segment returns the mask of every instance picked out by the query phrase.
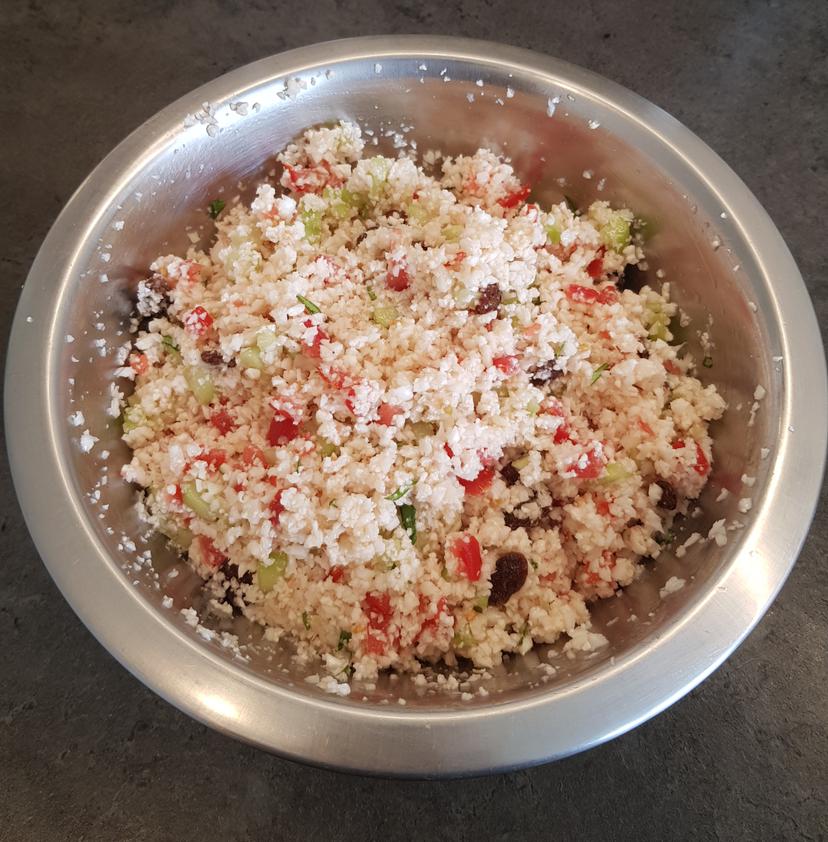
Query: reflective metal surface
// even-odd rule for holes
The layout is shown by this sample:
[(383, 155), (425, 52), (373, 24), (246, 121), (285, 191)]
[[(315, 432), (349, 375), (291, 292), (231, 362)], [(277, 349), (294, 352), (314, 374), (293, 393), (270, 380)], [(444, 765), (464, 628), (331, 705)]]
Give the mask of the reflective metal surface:
[[(520, 49), (459, 39), (382, 37), (322, 44), (266, 59), (222, 77), (180, 100), (143, 125), (104, 160), (68, 203), (40, 250), (22, 295), (11, 339), (6, 377), (6, 422), (13, 473), (25, 516), (45, 563), (70, 604), (101, 642), (138, 678), (172, 703), (214, 728), (295, 759), (376, 773), (431, 776), (474, 773), (529, 765), (575, 752), (625, 731), (674, 702), (719, 665), (762, 616), (795, 561), (816, 503), (826, 447), (826, 385), (824, 355), (812, 310), (797, 268), (769, 217), (734, 173), (694, 135), (651, 103), (591, 73)], [(126, 453), (106, 412), (115, 356), (135, 285), (157, 253), (185, 251), (193, 232), (206, 242), (212, 230), (204, 208), (216, 196), (246, 195), (283, 145), (309, 125), (340, 118), (359, 120), (391, 150), (390, 130), (447, 153), (487, 146), (508, 153), (540, 202), (558, 201), (565, 192), (581, 204), (599, 196), (626, 204), (651, 221), (649, 280), (661, 269), (676, 298), (695, 319), (686, 339), (698, 353), (698, 329), (709, 332), (715, 363), (702, 374), (719, 385), (731, 408), (714, 430), (716, 464), (700, 518), (686, 524), (686, 531), (705, 531), (719, 517), (745, 525), (730, 532), (727, 546), (695, 545), (683, 559), (665, 558), (620, 597), (595, 606), (595, 624), (611, 645), (590, 659), (552, 658), (558, 672), (549, 680), (537, 668), (543, 652), (512, 660), (494, 674), (487, 698), (431, 695), (403, 679), (355, 689), (348, 700), (322, 695), (303, 679), (316, 669), (294, 664), (289, 651), (252, 644), (248, 662), (194, 632), (178, 612), (161, 606), (166, 591), (182, 606), (192, 597), (168, 573), (175, 560), (152, 536), (145, 541), (131, 505), (133, 492), (117, 478)], [(674, 574), (688, 579), (686, 587), (662, 602), (658, 590)], [(79, 437), (86, 428), (99, 439), (89, 455), (80, 452)], [(753, 426), (747, 426), (757, 384), (766, 390)], [(753, 508), (746, 516), (736, 509), (739, 496), (753, 496)], [(154, 552), (153, 568), (135, 562), (148, 545)], [(743, 473), (757, 476), (755, 487), (739, 491)], [(75, 428), (66, 419), (80, 409), (85, 420)], [(241, 637), (255, 640), (255, 630), (236, 627)], [(733, 493), (723, 502), (715, 502), (723, 485)]]

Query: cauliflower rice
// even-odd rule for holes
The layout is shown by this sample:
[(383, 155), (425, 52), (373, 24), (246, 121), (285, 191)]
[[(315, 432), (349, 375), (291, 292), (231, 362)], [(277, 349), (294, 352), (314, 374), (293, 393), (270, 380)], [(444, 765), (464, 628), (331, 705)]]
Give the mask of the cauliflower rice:
[(181, 549), (204, 580), (213, 612), (242, 614), (266, 627), (270, 640), (288, 634), (302, 657), (321, 656), (331, 677), (371, 679), (383, 668), (417, 672), (423, 663), (468, 658), (481, 668), (566, 634), (570, 649), (589, 650), (605, 640), (590, 630), (588, 604), (632, 582), (670, 539), (671, 522), (705, 486), (712, 458), (708, 422), (721, 417), (725, 402), (693, 376), (694, 362), (672, 343), (670, 289), (624, 288), (643, 257), (632, 212), (597, 201), (581, 214), (562, 203), (545, 211), (531, 201), (508, 163), (486, 150), (456, 158), (364, 157), (360, 128), (346, 123), (309, 131), (279, 156), (283, 169), (279, 184), (262, 183), (250, 207), (211, 205), (218, 233), (210, 251), (159, 257), (138, 289), (135, 347), (120, 374), (135, 380), (135, 391), (123, 402), (124, 439), (134, 454), (123, 475), (143, 489), (143, 514)]

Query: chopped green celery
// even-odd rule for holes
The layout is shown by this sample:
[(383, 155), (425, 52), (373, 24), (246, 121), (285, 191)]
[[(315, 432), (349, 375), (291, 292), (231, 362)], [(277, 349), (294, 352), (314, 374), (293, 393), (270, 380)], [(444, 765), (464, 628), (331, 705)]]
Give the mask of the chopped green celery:
[(238, 364), (243, 369), (253, 369), (260, 370), (264, 369), (264, 363), (258, 348), (247, 347), (241, 350), (238, 357)]
[(550, 224), (545, 227), (548, 241), (554, 245), (556, 245), (560, 243), (561, 232), (557, 226), (553, 224)]
[(296, 298), (305, 308), (308, 314), (317, 314), (321, 312), (320, 307), (307, 298), (301, 295), (297, 294)]
[(530, 400), (526, 405), (526, 411), (531, 417), (537, 414), (541, 406), (534, 400)]
[(330, 188), (324, 188), (323, 197), (330, 202), (330, 208), (333, 214), (340, 219), (348, 219), (355, 211), (358, 215), (362, 215), (369, 203), (368, 197), (365, 193), (353, 192), (344, 187), (338, 190)]
[(522, 322), (519, 316), (515, 315), (511, 317), (511, 323), (513, 330), (520, 330), (523, 326)]
[(165, 525), (161, 530), (173, 544), (182, 549), (189, 549), (194, 537), (192, 532), (188, 529), (184, 527), (178, 527), (171, 523)]
[(478, 292), (461, 286), (456, 288), (453, 292), (453, 297), (455, 302), (459, 309), (468, 309), (471, 305), (475, 303), (478, 297)]
[(342, 650), (350, 641), (352, 637), (352, 632), (345, 630), (341, 630), (340, 633), (337, 647), (337, 651)]
[(517, 294), (513, 292), (509, 292), (502, 297), (501, 302), (502, 305), (508, 305), (513, 304), (518, 302)]
[(371, 285), (366, 285), (366, 291), (368, 296), (371, 301), (376, 301), (378, 297), (376, 293)]
[(209, 521), (215, 520), (216, 516), (208, 503), (197, 490), (194, 482), (188, 481), (181, 484), (182, 501), (196, 516)]
[(600, 234), (604, 245), (617, 251), (620, 251), (630, 243), (630, 222), (619, 212), (613, 212), (609, 220), (600, 230)]
[(416, 439), (419, 440), (434, 435), (436, 431), (435, 427), (432, 423), (424, 421), (419, 421), (415, 422), (411, 422), (409, 426)]
[(410, 222), (419, 225), (425, 224), (431, 216), (429, 208), (422, 203), (417, 201), (411, 201), (407, 207), (407, 214)]
[(446, 225), (442, 230), (442, 235), (447, 242), (457, 242), (463, 232), (463, 226), (459, 225)]
[(147, 418), (143, 410), (139, 404), (134, 406), (129, 406), (124, 410), (123, 417), (123, 432), (128, 433), (138, 428), (147, 424)]
[(512, 466), (519, 471), (528, 466), (529, 462), (529, 457), (530, 456), (526, 455), (511, 462)]
[(618, 482), (628, 478), (633, 474), (620, 464), (611, 462), (605, 466), (605, 472), (601, 479), (601, 483), (610, 484)]
[(340, 451), (340, 447), (323, 437), (319, 436), (316, 439), (318, 449), (322, 458), (326, 458), (339, 455)]
[(382, 193), (390, 171), (391, 163), (389, 160), (381, 156), (377, 156), (368, 160), (367, 165), (372, 184), (370, 189), (369, 194), (372, 199), (377, 199)]
[(416, 511), (414, 506), (410, 504), (403, 504), (397, 507), (398, 515), (401, 525), (408, 534), (412, 543), (416, 543), (417, 532), (416, 525)]
[(255, 340), (257, 348), (262, 352), (266, 351), (276, 345), (277, 341), (277, 337), (273, 331), (267, 328), (263, 328), (257, 332)]
[(473, 610), (478, 613), (482, 613), (488, 606), (489, 598), (486, 594), (482, 596), (478, 597), (473, 601)]
[(395, 307), (392, 306), (376, 307), (371, 316), (372, 321), (382, 327), (389, 328), (396, 320), (399, 316), (399, 313)]
[(458, 649), (466, 649), (472, 647), (477, 643), (476, 639), (472, 636), (470, 627), (467, 627), (467, 631), (460, 630), (456, 632), (452, 640), (452, 645)]
[(302, 611), (302, 620), (304, 628), (309, 631), (311, 629), (311, 625), (310, 616), (307, 611)]
[(593, 373), (590, 381), (590, 385), (594, 384), (600, 379), (603, 374), (609, 367), (608, 363), (603, 363), (596, 368)]
[(648, 337), (651, 341), (660, 340), (668, 342), (670, 337), (667, 326), (664, 322), (656, 321), (650, 327)]
[(180, 356), (180, 349), (175, 343), (173, 339), (170, 336), (164, 335), (162, 337), (162, 345), (166, 352)]
[(271, 563), (268, 565), (260, 563), (257, 570), (257, 580), (259, 588), (265, 593), (271, 591), (278, 581), (284, 577), (288, 562), (288, 557), (286, 553), (279, 551), (275, 551), (270, 554)]
[(312, 243), (316, 243), (321, 239), (322, 233), (322, 215), (320, 211), (306, 209), (301, 211), (301, 217), (304, 227), (306, 239)]
[(207, 405), (211, 403), (215, 396), (215, 391), (212, 378), (208, 370), (200, 366), (185, 368), (184, 377), (189, 387), (199, 404), (203, 405)]

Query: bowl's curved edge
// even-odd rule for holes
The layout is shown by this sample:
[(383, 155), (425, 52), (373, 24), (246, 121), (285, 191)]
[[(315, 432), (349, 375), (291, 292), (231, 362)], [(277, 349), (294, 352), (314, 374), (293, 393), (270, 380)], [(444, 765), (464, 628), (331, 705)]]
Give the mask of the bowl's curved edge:
[[(5, 421), (12, 474), (27, 524), (50, 572), (68, 601), (101, 643), (133, 674), (171, 703), (213, 728), (295, 760), (355, 771), (411, 777), (480, 774), (536, 764), (579, 751), (623, 733), (672, 704), (716, 668), (753, 628), (782, 586), (804, 540), (817, 501), (824, 468), (828, 399), (824, 355), (813, 355), (821, 340), (813, 310), (793, 258), (765, 211), (731, 169), (677, 120), (633, 93), (586, 70), (517, 48), (451, 37), (379, 36), (314, 45), (254, 62), (193, 91), (154, 116), (112, 151), (79, 187), (54, 224), (30, 270), (10, 335), (5, 380)], [(68, 491), (51, 406), (53, 385), (41, 373), (51, 371), (58, 315), (49, 311), (57, 276), (63, 285), (72, 273), (73, 247), (81, 238), (73, 219), (94, 219), (107, 199), (98, 191), (131, 167), (205, 99), (226, 98), (247, 87), (320, 65), (374, 56), (447, 58), (506, 64), (566, 81), (616, 105), (644, 125), (637, 112), (646, 111), (648, 128), (698, 172), (709, 188), (726, 199), (736, 218), (750, 220), (743, 230), (768, 278), (786, 278), (786, 283), (772, 290), (779, 320), (784, 316), (786, 400), (782, 422), (789, 427), (810, 416), (818, 421), (776, 455), (775, 489), (785, 477), (796, 476), (800, 498), (787, 504), (787, 533), (763, 544), (751, 528), (737, 557), (718, 581), (728, 591), (702, 597), (653, 645), (646, 658), (634, 652), (603, 673), (555, 695), (556, 721), (568, 723), (564, 733), (550, 719), (548, 697), (472, 710), (423, 715), (299, 697), (242, 673), (169, 625), (155, 622), (153, 612), (108, 559), (101, 557), (95, 541)], [(689, 624), (708, 624), (718, 642), (689, 653), (680, 638)], [(380, 751), (371, 744), (379, 726), (396, 728), (394, 756)], [(750, 576), (758, 558), (771, 572), (759, 589)], [(573, 728), (566, 711), (576, 711), (590, 728)], [(136, 648), (131, 625), (141, 623), (142, 639)], [(587, 694), (598, 683), (602, 690), (600, 705)], [(229, 672), (239, 684), (227, 694)], [(54, 265), (65, 266), (62, 276), (51, 271)]]

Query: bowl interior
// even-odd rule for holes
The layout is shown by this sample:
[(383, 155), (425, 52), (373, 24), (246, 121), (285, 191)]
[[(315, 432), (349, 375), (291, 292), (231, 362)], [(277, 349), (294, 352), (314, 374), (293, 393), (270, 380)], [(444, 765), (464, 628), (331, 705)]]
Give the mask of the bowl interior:
[[(710, 355), (714, 366), (699, 369), (702, 380), (716, 383), (730, 406), (723, 420), (713, 427), (715, 467), (697, 515), (681, 525), (675, 547), (692, 531), (706, 534), (714, 520), (749, 522), (736, 508), (740, 497), (762, 498), (773, 460), (761, 458), (781, 415), (781, 376), (772, 358), (783, 353), (753, 258), (736, 222), (700, 175), (665, 148), (664, 143), (601, 97), (562, 81), (554, 86), (531, 71), (507, 72), (495, 65), (455, 59), (379, 56), (375, 62), (355, 61), (309, 67), (288, 78), (271, 78), (185, 114), (169, 110), (156, 121), (177, 113), (176, 129), (161, 133), (150, 148), (136, 149), (130, 170), (119, 173), (114, 193), (100, 197), (98, 214), (88, 222), (81, 251), (72, 256), (73, 276), (63, 289), (50, 382), (59, 448), (82, 504), (87, 528), (157, 616), (241, 669), (305, 695), (319, 692), (303, 679), (318, 668), (294, 662), (289, 648), (264, 643), (258, 630), (237, 620), (231, 630), (245, 643), (246, 661), (187, 625), (179, 611), (161, 606), (165, 596), (173, 595), (176, 609), (197, 601), (179, 561), (160, 539), (147, 534), (134, 513), (134, 490), (118, 478), (128, 452), (119, 439), (119, 424), (107, 414), (118, 346), (128, 341), (126, 326), (136, 286), (157, 254), (182, 253), (194, 243), (208, 244), (213, 231), (205, 208), (212, 199), (248, 199), (255, 185), (274, 166), (274, 155), (306, 127), (340, 118), (359, 122), (384, 153), (438, 149), (446, 153), (471, 152), (483, 145), (508, 155), (540, 204), (558, 202), (565, 194), (582, 206), (599, 197), (630, 207), (649, 224), (647, 284), (670, 282), (674, 296), (692, 320), (684, 339), (697, 360)], [(611, 643), (593, 656), (570, 659), (543, 650), (504, 662), (487, 684), (490, 696), (460, 703), (459, 696), (420, 689), (404, 678), (386, 677), (372, 689), (358, 686), (343, 705), (396, 702), (401, 695), (416, 709), (490, 705), (498, 701), (559, 692), (622, 659), (636, 657), (651, 640), (668, 632), (732, 559), (744, 531), (735, 528), (724, 549), (711, 542), (695, 544), (680, 560), (668, 549), (655, 566), (617, 597), (594, 605), (594, 625)], [(684, 589), (662, 601), (658, 591), (672, 575), (687, 579)], [(757, 384), (768, 390), (752, 425), (748, 425)], [(77, 444), (85, 428), (99, 439), (88, 455)], [(754, 487), (742, 489), (742, 474), (757, 477)], [(74, 427), (66, 419), (80, 410), (84, 424)], [(553, 663), (554, 675), (539, 666)], [(720, 501), (722, 487), (731, 493)]]

